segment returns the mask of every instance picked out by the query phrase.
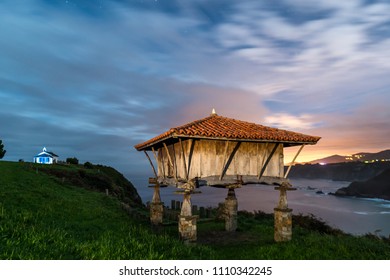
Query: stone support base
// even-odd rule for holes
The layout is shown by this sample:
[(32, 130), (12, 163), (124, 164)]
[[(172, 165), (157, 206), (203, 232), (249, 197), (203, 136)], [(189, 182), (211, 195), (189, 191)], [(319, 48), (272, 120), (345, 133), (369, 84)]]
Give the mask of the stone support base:
[(187, 216), (179, 215), (179, 226), (178, 224), (179, 230), (180, 238), (186, 243), (196, 242), (197, 238), (197, 221), (198, 217), (197, 215), (191, 216)]
[(153, 225), (157, 225), (162, 224), (163, 220), (163, 203), (152, 203), (154, 202), (150, 203), (150, 220)]
[(289, 241), (292, 239), (292, 209), (287, 208), (287, 209), (274, 208), (274, 239), (276, 242), (280, 242)]
[(234, 189), (229, 189), (228, 194), (228, 195), (225, 200), (225, 230), (231, 232), (236, 231), (237, 227), (237, 218), (238, 202), (236, 198)]

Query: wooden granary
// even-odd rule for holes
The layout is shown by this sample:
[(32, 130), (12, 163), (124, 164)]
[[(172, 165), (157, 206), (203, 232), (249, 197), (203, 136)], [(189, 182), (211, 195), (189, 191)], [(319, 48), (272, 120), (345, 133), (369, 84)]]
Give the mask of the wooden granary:
[[(205, 185), (215, 187), (223, 187), (228, 189), (228, 194), (225, 201), (226, 215), (226, 230), (235, 230), (237, 225), (237, 200), (235, 196), (234, 189), (246, 184), (275, 184), (280, 192), (280, 199), (275, 211), (275, 241), (291, 240), (291, 210), (287, 205), (286, 191), (292, 189), (287, 178), (289, 170), (284, 174), (283, 148), (300, 145), (301, 147), (295, 158), (305, 145), (311, 145), (316, 144), (320, 137), (312, 136), (238, 120), (217, 115), (213, 109), (213, 113), (209, 116), (169, 130), (145, 142), (134, 146), (139, 151), (144, 151), (153, 169), (156, 185), (151, 207), (151, 221), (156, 224), (161, 223), (163, 207), (160, 198), (159, 187), (163, 185), (172, 185), (182, 189), (184, 196), (179, 223), (179, 231), (182, 238), (187, 241), (196, 241), (196, 216), (192, 215), (190, 197), (197, 187)], [(147, 152), (152, 152), (156, 166)]]

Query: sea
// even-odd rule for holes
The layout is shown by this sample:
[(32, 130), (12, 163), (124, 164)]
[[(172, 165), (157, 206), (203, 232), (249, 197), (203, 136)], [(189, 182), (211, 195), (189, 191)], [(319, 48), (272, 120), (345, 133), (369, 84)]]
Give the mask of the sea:
[[(349, 197), (342, 197), (330, 195), (340, 188), (348, 186), (351, 182), (316, 179), (289, 179), (293, 187), (298, 190), (287, 192), (289, 208), (293, 209), (293, 214), (302, 214), (306, 215), (311, 214), (324, 221), (329, 225), (333, 227), (354, 235), (362, 235), (370, 233), (375, 235), (389, 237), (390, 235), (390, 200)], [(238, 202), (238, 210), (255, 211), (262, 211), (268, 213), (272, 213), (278, 202), (279, 195), (279, 191), (274, 190), (274, 186), (260, 185), (245, 185), (235, 191)], [(192, 195), (191, 198), (192, 204), (201, 207), (216, 207), (219, 203), (224, 202), (227, 193), (227, 189), (216, 188), (205, 186), (198, 189), (201, 193)], [(142, 176), (133, 176), (129, 175), (128, 178), (135, 186), (144, 203), (151, 201), (153, 193), (153, 188), (148, 188), (148, 177)], [(170, 206), (172, 200), (182, 201), (182, 194), (175, 194), (176, 187), (167, 187), (160, 190), (161, 198), (166, 206)]]

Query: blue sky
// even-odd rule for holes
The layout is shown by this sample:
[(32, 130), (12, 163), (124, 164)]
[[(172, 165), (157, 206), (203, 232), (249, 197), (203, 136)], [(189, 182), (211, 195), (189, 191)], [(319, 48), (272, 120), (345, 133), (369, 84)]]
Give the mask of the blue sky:
[[(390, 1), (336, 0), (320, 0), (238, 1), (229, 0), (169, 1), (121, 1), (87, 0), (79, 1), (29, 0), (23, 1), (1, 0), (0, 5), (0, 136), (7, 150), (4, 160), (30, 160), (45, 146), (63, 159), (76, 156), (82, 162), (89, 161), (113, 166), (126, 174), (150, 173), (148, 164), (142, 153), (136, 152), (133, 146), (173, 127), (208, 116), (214, 107), (220, 115), (323, 137), (316, 146), (305, 148), (299, 161), (308, 160), (339, 153), (374, 152), (389, 148), (390, 130), (390, 78)], [(295, 149), (286, 149), (286, 161), (293, 156)]]

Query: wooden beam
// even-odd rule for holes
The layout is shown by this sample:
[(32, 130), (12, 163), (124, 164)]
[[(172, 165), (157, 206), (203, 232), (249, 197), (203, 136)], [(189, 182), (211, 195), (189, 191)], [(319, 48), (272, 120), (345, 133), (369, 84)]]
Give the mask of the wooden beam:
[(178, 177), (177, 174), (178, 176), (177, 171), (178, 171), (177, 168), (177, 162), (176, 155), (175, 146), (176, 145), (172, 144), (173, 155), (174, 169), (174, 176), (177, 182)]
[(163, 144), (164, 146), (167, 154), (169, 163), (173, 169), (173, 166), (172, 159), (171, 159), (169, 151), (167, 146), (164, 142)]
[(261, 163), (258, 159), (257, 163), (258, 162), (257, 174), (260, 174), (261, 172), (262, 166), (264, 166), (266, 155), (268, 148), (269, 143), (265, 143), (265, 147), (262, 150), (262, 156), (257, 158), (262, 160), (261, 161)]
[(188, 173), (187, 166), (186, 162), (184, 149), (183, 144), (181, 138), (179, 138), (179, 141), (181, 149), (183, 161), (183, 164), (186, 178), (188, 181)]
[(229, 141), (226, 141), (225, 144), (224, 156), (222, 164), (222, 169), (220, 175), (221, 173), (220, 177), (220, 179), (221, 181), (223, 176), (222, 175), (224, 171), (226, 163), (226, 161), (228, 157), (228, 153), (227, 153), (228, 151)]
[(190, 170), (193, 154), (195, 143), (195, 139), (191, 139), (189, 140), (190, 142), (190, 148), (188, 160), (188, 166), (187, 164), (188, 169), (187, 173), (189, 177), (190, 171)]
[(284, 174), (284, 178), (288, 178), (287, 177), (292, 167), (295, 162), (296, 159), (304, 147), (305, 145), (304, 143), (300, 148), (297, 153), (294, 157), (288, 168), (288, 169), (285, 175)]
[(159, 173), (160, 169), (160, 165), (163, 173), (163, 177), (165, 178), (165, 169), (163, 160), (161, 157), (161, 161), (159, 160), (158, 155), (154, 148), (155, 147), (152, 147), (152, 151), (155, 159), (157, 163), (158, 172), (156, 173)]
[(279, 144), (280, 143), (275, 143), (274, 147), (271, 152), (263, 166), (259, 175), (258, 178), (259, 180), (262, 177), (265, 171), (265, 170), (269, 163), (277, 148)]
[[(171, 158), (168, 147), (167, 147), (166, 143), (163, 143), (164, 146), (168, 157), (169, 162), (171, 167), (174, 168), (174, 165)], [(174, 171), (174, 176), (177, 181), (177, 175)], [(174, 150), (174, 147), (173, 148)]]
[(155, 160), (158, 161), (158, 156), (157, 158), (156, 152), (153, 146), (152, 149), (152, 150)]
[(154, 147), (152, 147), (152, 150), (154, 158), (157, 164), (157, 175), (159, 173), (160, 165), (159, 160), (158, 162), (158, 158), (155, 152)]
[(241, 144), (240, 140), (239, 142), (237, 142), (225, 165), (221, 173), (219, 180), (222, 180), (228, 169), (234, 157), (234, 156), (239, 148)]
[(145, 149), (144, 152), (146, 156), (149, 161), (150, 164), (152, 168), (156, 179), (157, 179), (157, 174), (154, 166), (153, 163), (150, 158), (147, 152), (146, 151)]

